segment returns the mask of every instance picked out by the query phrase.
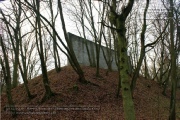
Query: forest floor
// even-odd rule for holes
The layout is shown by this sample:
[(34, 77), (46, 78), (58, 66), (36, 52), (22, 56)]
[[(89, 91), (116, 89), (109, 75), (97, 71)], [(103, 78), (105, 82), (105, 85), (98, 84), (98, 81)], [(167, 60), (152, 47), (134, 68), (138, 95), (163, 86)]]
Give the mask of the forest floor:
[[(107, 70), (100, 69), (101, 78), (96, 78), (95, 73), (96, 69), (89, 67), (82, 67), (84, 71), (86, 79), (95, 84), (87, 84), (87, 85), (79, 83), (77, 74), (73, 71), (71, 67), (68, 66), (63, 68), (61, 72), (57, 73), (53, 70), (49, 71), (48, 74), (51, 88), (53, 92), (57, 94), (41, 104), (41, 100), (44, 94), (44, 90), (42, 80), (42, 76), (39, 76), (29, 81), (28, 85), (31, 93), (36, 96), (32, 99), (28, 100), (23, 84), (20, 85), (12, 90), (13, 100), (18, 111), (18, 116), (14, 119), (19, 120), (123, 120), (123, 114), (122, 97), (116, 98), (117, 87), (118, 81), (118, 72), (110, 72), (106, 75)], [(157, 82), (151, 80), (147, 80), (141, 77), (137, 81), (137, 85), (135, 90), (133, 99), (135, 107), (136, 115), (136, 120), (167, 120), (169, 114), (170, 90), (167, 90), (167, 96), (163, 96), (162, 94), (163, 87), (158, 85)], [(7, 103), (7, 98), (4, 92), (1, 96), (1, 120), (12, 120), (8, 107), (6, 107)], [(177, 91), (176, 108), (176, 118), (180, 120), (180, 91), (179, 87)]]

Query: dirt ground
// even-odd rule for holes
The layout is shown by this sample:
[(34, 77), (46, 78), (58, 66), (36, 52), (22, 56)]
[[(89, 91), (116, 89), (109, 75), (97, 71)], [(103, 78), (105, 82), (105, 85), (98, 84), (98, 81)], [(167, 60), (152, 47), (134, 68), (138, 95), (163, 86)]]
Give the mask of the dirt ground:
[[(118, 80), (118, 72), (110, 72), (106, 75), (107, 70), (100, 69), (100, 75), (103, 77), (97, 78), (95, 75), (96, 68), (87, 67), (83, 66), (84, 73), (87, 80), (95, 84), (82, 84), (78, 82), (78, 77), (71, 67), (67, 66), (69, 67), (64, 67), (60, 73), (56, 73), (54, 69), (48, 72), (49, 79), (51, 88), (55, 95), (45, 102), (41, 103), (41, 100), (44, 94), (44, 90), (42, 80), (42, 76), (39, 76), (29, 81), (28, 85), (31, 93), (36, 96), (32, 99), (30, 101), (27, 97), (24, 86), (23, 84), (13, 89), (12, 90), (13, 100), (15, 104), (17, 110), (17, 114), (16, 120), (123, 120), (123, 112), (122, 99), (121, 97), (117, 98), (116, 96)], [(161, 85), (160, 87), (155, 81), (145, 79), (141, 77), (137, 81), (137, 85), (135, 90), (133, 99), (135, 107), (136, 115), (136, 120), (167, 120), (169, 113), (170, 91), (171, 90), (167, 90), (167, 96), (164, 96), (161, 94), (163, 89)], [(7, 106), (7, 98), (5, 92), (1, 96), (1, 120), (11, 120), (13, 119), (11, 115)], [(179, 87), (177, 91), (176, 108), (177, 115), (177, 120), (180, 120), (180, 90)]]

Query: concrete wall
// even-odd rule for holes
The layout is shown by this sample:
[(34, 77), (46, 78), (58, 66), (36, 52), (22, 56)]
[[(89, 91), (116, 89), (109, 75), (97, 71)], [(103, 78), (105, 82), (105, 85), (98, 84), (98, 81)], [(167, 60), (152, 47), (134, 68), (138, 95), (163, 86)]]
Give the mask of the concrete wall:
[[(68, 33), (68, 35), (70, 39), (72, 42), (73, 47), (74, 51), (79, 63), (82, 65), (90, 66), (88, 65), (90, 65), (87, 52), (84, 39), (71, 33)], [(89, 40), (86, 40), (86, 42), (87, 42), (90, 53), (91, 58), (93, 59), (95, 64), (96, 64), (96, 54), (95, 43)], [(108, 69), (106, 68), (108, 68), (104, 58), (102, 50), (103, 49), (105, 51), (106, 57), (107, 55), (107, 48), (103, 46), (101, 50), (100, 48), (100, 68)], [(117, 70), (117, 66), (115, 60), (115, 55), (114, 50), (111, 50), (112, 56), (111, 56), (113, 60), (112, 63), (112, 70)], [(180, 87), (180, 79), (177, 84), (178, 84), (178, 87)], [(132, 70), (130, 66), (129, 67), (130, 72), (132, 72)], [(130, 64), (130, 59), (129, 62)]]
[[(89, 66), (90, 64), (88, 57), (88, 53), (87, 52), (85, 43), (85, 39), (82, 38), (71, 33), (68, 33), (69, 38), (72, 42), (73, 47), (74, 51), (79, 63), (82, 65), (84, 65)], [(90, 53), (91, 58), (95, 61), (93, 62), (96, 63), (96, 54), (95, 43), (89, 40), (86, 40)], [(108, 69), (106, 68), (108, 68), (104, 58), (102, 49), (104, 50), (104, 51), (107, 57), (108, 53), (107, 55), (107, 48), (103, 46), (101, 46), (102, 48), (101, 50), (100, 48), (100, 60), (99, 65), (100, 63), (100, 68)], [(111, 50), (111, 56), (113, 61), (112, 62), (112, 70), (117, 70), (117, 67), (115, 59), (115, 54), (114, 50)]]

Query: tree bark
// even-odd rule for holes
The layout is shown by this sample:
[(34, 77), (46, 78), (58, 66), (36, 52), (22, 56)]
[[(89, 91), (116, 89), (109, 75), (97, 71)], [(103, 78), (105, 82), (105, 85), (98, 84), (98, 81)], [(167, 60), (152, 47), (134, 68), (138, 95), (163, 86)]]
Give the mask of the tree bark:
[(73, 64), (71, 64), (75, 66), (75, 70), (79, 76), (79, 81), (82, 83), (87, 83), (86, 79), (85, 78), (84, 73), (81, 68), (78, 62), (76, 57), (72, 46), (72, 41), (71, 43), (67, 34), (66, 27), (65, 23), (62, 9), (61, 2), (62, 1), (58, 0), (58, 6), (60, 13), (60, 17), (61, 21), (64, 34), (66, 42), (67, 42), (68, 47), (71, 61), (73, 61)]
[(119, 52), (119, 61), (118, 59), (119, 65), (119, 74), (121, 81), (121, 85), (123, 101), (123, 106), (125, 119), (130, 120), (135, 120), (135, 113), (134, 106), (132, 98), (130, 86), (129, 80), (130, 78), (129, 76), (128, 65), (129, 67), (128, 62), (127, 45), (127, 41), (125, 36), (126, 34), (126, 30), (125, 23), (126, 19), (130, 12), (133, 6), (134, 2), (134, 0), (129, 0), (129, 1), (126, 7), (123, 9), (121, 14), (118, 14), (116, 11), (116, 0), (112, 0), (112, 3), (110, 8), (110, 12), (109, 19), (112, 25), (113, 24), (116, 28), (117, 38), (118, 48), (117, 48)]
[(140, 69), (145, 55), (145, 39), (146, 25), (147, 27), (146, 22), (146, 15), (149, 5), (149, 0), (147, 0), (146, 5), (144, 12), (144, 16), (143, 20), (144, 22), (142, 27), (141, 38), (141, 48), (140, 57), (138, 61), (137, 66), (135, 70), (135, 72), (132, 79), (131, 86), (131, 91), (133, 95), (133, 93), (136, 85), (137, 77), (138, 79)]
[(12, 100), (11, 87), (11, 77), (9, 64), (8, 57), (6, 54), (7, 52), (4, 45), (3, 40), (1, 34), (0, 37), (0, 42), (4, 58), (5, 63), (5, 67), (3, 62), (1, 58), (0, 60), (0, 63), (2, 67), (3, 72), (5, 81), (6, 83), (6, 94), (8, 99), (8, 103), (10, 108), (10, 113), (11, 111), (14, 118), (17, 114), (16, 113), (16, 109), (14, 105), (13, 98)]
[[(47, 73), (47, 69), (45, 61), (44, 54), (42, 39), (41, 30), (42, 29), (41, 26), (40, 13), (39, 15), (40, 10), (39, 12), (40, 6), (40, 1), (38, 0), (36, 0), (37, 9), (36, 18), (36, 24), (37, 28), (36, 33), (36, 41), (38, 52), (40, 57), (41, 65), (43, 80), (43, 82), (45, 90), (45, 94), (41, 102), (43, 102), (48, 99), (52, 96), (54, 95), (52, 91), (51, 90), (49, 83), (49, 81)], [(39, 46), (38, 44), (39, 41)]]
[[(55, 32), (52, 30), (52, 34), (53, 44), (53, 49), (54, 59), (55, 63), (54, 61), (55, 67), (56, 72), (60, 72), (61, 70), (61, 65), (60, 61), (59, 54), (57, 47), (57, 41)], [(54, 28), (55, 28), (55, 21), (57, 17), (58, 13), (58, 11), (55, 17), (54, 19), (54, 15), (53, 11), (54, 13), (53, 8), (53, 1), (51, 0), (49, 0), (49, 5), (51, 16), (51, 23)]]
[(174, 44), (174, 22), (173, 20), (174, 16), (173, 12), (174, 6), (173, 0), (168, 1), (170, 2), (169, 16), (170, 22), (170, 45), (171, 61), (171, 79), (172, 83), (171, 90), (171, 94), (170, 107), (170, 111), (169, 120), (175, 120), (176, 118), (176, 93), (177, 84), (176, 71), (176, 52)]

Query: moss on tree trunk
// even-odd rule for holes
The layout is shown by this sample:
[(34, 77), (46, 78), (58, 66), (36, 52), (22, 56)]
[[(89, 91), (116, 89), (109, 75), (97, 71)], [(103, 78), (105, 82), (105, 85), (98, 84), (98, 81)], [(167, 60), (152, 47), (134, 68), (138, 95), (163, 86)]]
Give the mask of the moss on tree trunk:
[(128, 61), (127, 48), (127, 44), (125, 36), (125, 26), (121, 26), (124, 30), (124, 32), (118, 33), (118, 44), (119, 42), (118, 47), (120, 56), (119, 57), (119, 63), (120, 61), (119, 65), (120, 71), (119, 70), (120, 74), (119, 72), (121, 79), (121, 88), (122, 92), (123, 104), (125, 119), (130, 120), (134, 120), (135, 118), (134, 104), (133, 103), (129, 80), (130, 80), (128, 68)]
[(131, 93), (130, 84), (129, 79), (130, 81), (128, 67), (129, 66), (128, 62), (127, 45), (127, 41), (125, 36), (126, 34), (126, 30), (125, 23), (126, 19), (130, 12), (132, 8), (134, 1), (135, 0), (130, 0), (125, 8), (122, 8), (122, 10), (120, 14), (117, 12), (116, 7), (117, 7), (116, 0), (112, 0), (111, 6), (110, 9), (109, 20), (115, 27), (115, 28), (117, 35), (117, 50), (119, 55), (118, 60), (119, 78), (121, 81), (121, 85), (123, 102), (124, 116), (126, 120), (135, 120), (135, 113), (134, 106)]

